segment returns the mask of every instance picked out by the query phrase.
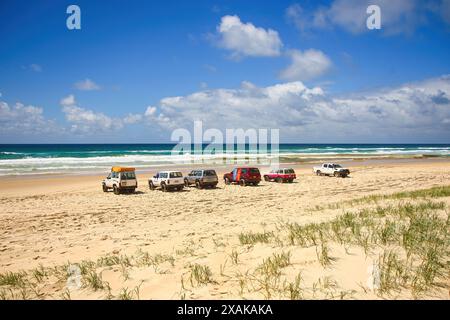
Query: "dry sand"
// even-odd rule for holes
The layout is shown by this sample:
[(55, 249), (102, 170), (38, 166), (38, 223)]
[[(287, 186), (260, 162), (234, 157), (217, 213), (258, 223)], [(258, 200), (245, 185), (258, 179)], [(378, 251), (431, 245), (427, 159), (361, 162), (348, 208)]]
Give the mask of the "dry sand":
[[(271, 244), (240, 245), (238, 235), (243, 232), (273, 231), (281, 221), (304, 223), (325, 221), (342, 213), (343, 209), (315, 211), (307, 210), (317, 205), (324, 205), (374, 194), (389, 194), (394, 192), (448, 185), (450, 181), (450, 161), (443, 160), (431, 162), (389, 163), (360, 166), (356, 163), (350, 166), (352, 173), (350, 178), (321, 177), (312, 175), (311, 168), (296, 168), (298, 179), (292, 185), (263, 182), (257, 187), (227, 186), (220, 182), (216, 190), (201, 190), (191, 187), (182, 192), (150, 191), (147, 186), (148, 174), (139, 176), (139, 186), (137, 194), (116, 196), (111, 192), (103, 193), (101, 189), (101, 177), (93, 176), (76, 177), (17, 178), (2, 178), (0, 186), (1, 217), (0, 222), (0, 272), (29, 270), (41, 265), (48, 267), (86, 260), (96, 261), (100, 257), (110, 255), (135, 255), (139, 251), (169, 255), (174, 258), (173, 265), (165, 261), (156, 268), (146, 267), (130, 267), (126, 272), (117, 266), (98, 268), (103, 280), (108, 281), (116, 298), (126, 287), (130, 290), (139, 287), (139, 298), (144, 299), (193, 299), (266, 298), (263, 292), (248, 289), (255, 284), (243, 284), (246, 273), (251, 274), (264, 259), (277, 252), (291, 252), (291, 264), (282, 271), (286, 276), (292, 278), (301, 271), (306, 288), (305, 298), (328, 298), (315, 292), (313, 287), (327, 287), (341, 297), (369, 299), (380, 297), (365, 287), (373, 257), (365, 255), (362, 249), (355, 247), (347, 248), (332, 244), (331, 253), (335, 260), (331, 267), (325, 268), (319, 264), (315, 247), (304, 248)], [(195, 263), (210, 266), (213, 282), (202, 286), (190, 285), (188, 266)], [(105, 290), (82, 289), (70, 291), (71, 298), (106, 298)], [(64, 284), (53, 284), (41, 289), (52, 298), (60, 298), (65, 289)], [(449, 299), (448, 286), (429, 294), (425, 298)], [(411, 298), (409, 291), (401, 291), (389, 298)], [(238, 264), (234, 266), (231, 256), (232, 251), (239, 253)], [(439, 199), (450, 205), (450, 197)], [(286, 298), (274, 296), (270, 298)]]

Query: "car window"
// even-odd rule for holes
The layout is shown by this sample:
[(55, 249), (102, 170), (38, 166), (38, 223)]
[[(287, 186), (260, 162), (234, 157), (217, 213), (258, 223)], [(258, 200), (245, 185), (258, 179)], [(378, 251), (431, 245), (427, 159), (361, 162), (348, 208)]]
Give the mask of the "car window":
[(182, 177), (182, 173), (180, 172), (171, 172), (170, 174), (170, 178), (177, 178)]
[(160, 173), (159, 176), (161, 179), (167, 178), (167, 173)]
[(342, 166), (338, 164), (334, 165), (335, 168), (342, 168)]
[(286, 169), (285, 172), (287, 174), (294, 174), (295, 173), (293, 169)]
[(216, 176), (216, 172), (213, 170), (204, 170), (203, 174), (205, 175), (203, 176)]
[(251, 173), (255, 174), (259, 174), (259, 169), (255, 168), (251, 168), (250, 171)]
[(135, 173), (136, 172), (122, 172), (121, 175), (121, 179), (125, 180), (134, 179), (136, 178)]

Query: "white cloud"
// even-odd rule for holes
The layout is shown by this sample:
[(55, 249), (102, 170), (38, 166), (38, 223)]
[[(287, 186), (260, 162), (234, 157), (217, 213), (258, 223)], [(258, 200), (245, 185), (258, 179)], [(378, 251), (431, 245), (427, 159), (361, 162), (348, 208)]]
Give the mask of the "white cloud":
[(391, 35), (404, 33), (411, 34), (417, 27), (425, 22), (424, 14), (429, 8), (426, 3), (415, 0), (335, 0), (327, 7), (320, 7), (312, 11), (307, 11), (298, 4), (292, 5), (286, 9), (286, 16), (300, 31), (305, 32), (314, 29), (324, 29), (336, 27), (340, 28), (352, 33), (357, 34), (363, 33), (369, 31), (366, 26), (367, 15), (366, 10), (369, 5), (378, 5), (381, 10), (381, 21), (382, 31), (384, 34)]
[(234, 58), (239, 58), (245, 56), (279, 56), (283, 44), (279, 37), (278, 32), (271, 29), (265, 29), (260, 27), (256, 27), (251, 23), (243, 23), (238, 16), (234, 15), (234, 16), (227, 15), (227, 16), (222, 17), (220, 25), (216, 28), (219, 35), (219, 46), (231, 51), (232, 52), (231, 56)]
[(143, 116), (140, 114), (127, 114), (129, 115), (125, 116), (123, 120), (124, 124), (135, 124), (141, 122), (143, 120)]
[(290, 50), (288, 54), (292, 60), (290, 65), (286, 69), (282, 70), (280, 74), (280, 78), (286, 80), (299, 80), (303, 81), (308, 80), (319, 77), (327, 71), (328, 71), (332, 64), (330, 59), (321, 51), (313, 49), (310, 49), (305, 51), (294, 50)]
[(54, 121), (46, 119), (43, 114), (43, 110), (42, 108), (30, 105), (27, 106), (21, 103), (17, 103), (13, 106), (9, 106), (6, 102), (0, 100), (0, 132), (5, 133), (11, 133), (19, 135), (48, 133), (57, 131), (58, 128)]
[(217, 68), (215, 66), (207, 64), (204, 64), (203, 67), (208, 71), (212, 73), (216, 72), (217, 70)]
[(43, 70), (41, 66), (37, 64), (32, 64), (29, 66), (32, 71), (37, 72), (42, 72), (42, 70)]
[(171, 129), (180, 127), (187, 128), (196, 120), (204, 120), (204, 126), (210, 128), (281, 128), (282, 139), (293, 141), (347, 142), (352, 141), (408, 141), (427, 138), (444, 140), (450, 138), (450, 128), (447, 123), (450, 118), (450, 75), (392, 88), (340, 97), (328, 96), (320, 87), (308, 88), (301, 82), (290, 82), (267, 87), (260, 87), (245, 81), (239, 89), (219, 89), (197, 92), (186, 96), (168, 97), (161, 100), (158, 107), (149, 107), (146, 112), (146, 117), (158, 122), (164, 129)]
[(75, 103), (75, 98), (73, 94), (70, 95), (60, 100), (60, 104), (63, 106), (68, 106), (75, 105), (76, 101)]
[(100, 90), (100, 86), (90, 79), (86, 78), (86, 79), (79, 81), (74, 84), (75, 88), (79, 90), (86, 91)]
[(68, 97), (63, 98), (60, 102), (64, 114), (66, 119), (71, 125), (70, 130), (75, 133), (90, 134), (98, 132), (104, 132), (118, 130), (123, 128), (123, 120), (112, 118), (102, 113), (92, 111), (78, 106), (73, 95), (69, 95)]

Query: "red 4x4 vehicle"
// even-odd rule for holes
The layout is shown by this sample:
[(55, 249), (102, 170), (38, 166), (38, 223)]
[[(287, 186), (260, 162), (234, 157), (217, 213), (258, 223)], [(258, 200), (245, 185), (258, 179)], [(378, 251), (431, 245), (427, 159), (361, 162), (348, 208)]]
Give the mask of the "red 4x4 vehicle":
[(267, 181), (275, 181), (279, 183), (286, 182), (292, 183), (295, 178), (296, 180), (296, 175), (294, 170), (290, 168), (282, 168), (280, 169), (273, 170), (269, 173), (264, 175), (264, 180)]
[(261, 180), (260, 172), (258, 168), (248, 167), (238, 167), (240, 168), (235, 168), (232, 172), (224, 174), (224, 180), (225, 184), (238, 183), (242, 186), (249, 185), (249, 184), (257, 186)]

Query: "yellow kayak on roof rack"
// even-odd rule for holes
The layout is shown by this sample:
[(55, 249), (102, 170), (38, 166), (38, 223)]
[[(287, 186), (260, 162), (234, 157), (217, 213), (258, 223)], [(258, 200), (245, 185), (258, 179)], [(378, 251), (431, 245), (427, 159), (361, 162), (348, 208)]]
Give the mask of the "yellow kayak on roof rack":
[(124, 172), (135, 171), (135, 168), (131, 167), (122, 167), (114, 166), (116, 167), (112, 167), (111, 171), (116, 172)]

